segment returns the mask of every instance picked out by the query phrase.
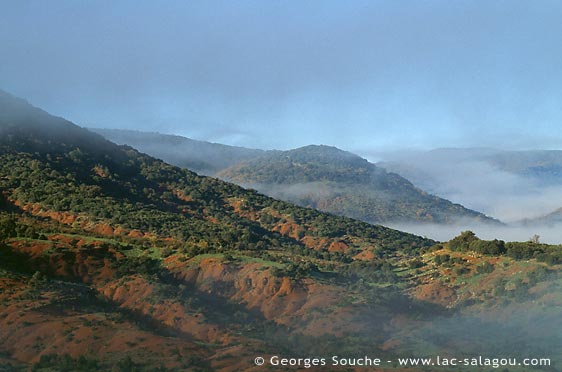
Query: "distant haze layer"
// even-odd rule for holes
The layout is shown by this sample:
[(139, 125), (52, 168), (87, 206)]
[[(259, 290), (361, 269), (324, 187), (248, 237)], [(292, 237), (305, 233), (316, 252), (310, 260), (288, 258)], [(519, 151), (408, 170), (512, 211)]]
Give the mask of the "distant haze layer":
[(485, 148), (455, 149), (451, 148), (434, 150), (425, 152), (413, 151), (378, 153), (372, 152), (368, 158), (379, 160), (378, 164), (405, 177), (424, 190), (449, 199), (498, 218), (505, 222), (517, 222), (524, 219), (531, 219), (543, 216), (562, 206), (562, 151), (507, 151)]
[(385, 226), (440, 241), (447, 241), (457, 236), (463, 231), (469, 230), (474, 232), (479, 238), (487, 240), (499, 239), (506, 241), (518, 241), (523, 242), (528, 241), (536, 234), (540, 242), (550, 244), (562, 244), (562, 224), (558, 223), (553, 225), (531, 226), (492, 226), (484, 224), (476, 224), (468, 222), (454, 225), (432, 224), (385, 224)]
[(429, 151), (369, 152), (368, 158), (379, 160), (378, 164), (405, 177), (421, 188), (436, 195), (462, 204), (508, 223), (510, 227), (499, 227), (491, 229), (485, 226), (470, 223), (460, 224), (456, 227), (399, 225), (395, 227), (441, 240), (447, 240), (456, 235), (462, 230), (472, 229), (477, 232), (484, 238), (501, 238), (507, 240), (526, 240), (534, 234), (540, 234), (544, 242), (557, 243), (562, 242), (562, 220), (560, 211), (554, 212), (562, 207), (562, 151), (506, 151), (488, 148), (449, 148)]
[(57, 1), (3, 1), (0, 15), (1, 87), (50, 111), (84, 126), (153, 130), (221, 143), (266, 149), (289, 149), (311, 144), (327, 144), (356, 152), (359, 147), (395, 148), (400, 147), (432, 148), (442, 146), (487, 146), (507, 148), (561, 148), (562, 136), (560, 131), (562, 92), (562, 1), (445, 1), (281, 1), (145, 1), (93, 2), (61, 0)]

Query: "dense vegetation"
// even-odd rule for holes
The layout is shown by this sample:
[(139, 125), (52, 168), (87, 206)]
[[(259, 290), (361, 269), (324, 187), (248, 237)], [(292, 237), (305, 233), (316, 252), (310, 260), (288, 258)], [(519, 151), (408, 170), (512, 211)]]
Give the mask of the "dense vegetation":
[(543, 244), (530, 240), (526, 242), (505, 242), (501, 240), (481, 240), (471, 231), (465, 231), (445, 244), (453, 251), (465, 252), (471, 251), (486, 255), (495, 256), (505, 255), (514, 259), (521, 260), (535, 259), (553, 265), (562, 264), (562, 245), (555, 245)]
[(481, 214), (445, 200), (428, 194), (418, 189), (404, 178), (374, 165), (356, 155), (328, 146), (307, 146), (295, 150), (267, 153), (260, 157), (237, 164), (219, 173), (220, 177), (233, 182), (252, 187), (271, 196), (303, 205), (373, 223), (403, 222), (452, 223), (460, 219), (470, 219), (490, 223), (498, 223)]
[(460, 219), (474, 219), (482, 222), (497, 223), (483, 215), (443, 199), (429, 195), (416, 188), (404, 178), (380, 168), (353, 154), (329, 146), (309, 146), (289, 151), (261, 151), (191, 140), (183, 137), (130, 131), (92, 129), (114, 142), (126, 144), (172, 164), (204, 174), (215, 175), (238, 184), (255, 188), (273, 197), (336, 214), (373, 223), (390, 222), (420, 222), (452, 223)]
[[(126, 147), (117, 146), (99, 136), (30, 106), (25, 102), (3, 93), (0, 100), (0, 267), (5, 278), (27, 283), (26, 301), (46, 301), (41, 293), (52, 292), (49, 307), (67, 300), (69, 309), (84, 312), (115, 312), (110, 301), (102, 307), (93, 293), (111, 285), (123, 286), (130, 280), (143, 280), (154, 289), (153, 295), (143, 300), (156, 307), (172, 302), (196, 314), (202, 314), (226, 330), (288, 351), (315, 348), (325, 350), (335, 346), (334, 339), (299, 336), (243, 307), (212, 296), (193, 293), (164, 262), (184, 262), (180, 270), (193, 270), (204, 257), (213, 257), (235, 269), (256, 262), (278, 279), (289, 278), (301, 287), (306, 279), (327, 286), (345, 286), (362, 297), (361, 303), (386, 307), (392, 301), (412, 302), (387, 285), (397, 284), (392, 256), (410, 256), (434, 242), (413, 235), (336, 216), (278, 201), (241, 187), (175, 167)], [(72, 357), (56, 354), (44, 354), (33, 370), (49, 370), (55, 363), (67, 369), (90, 370), (98, 365), (112, 365), (119, 370), (136, 370), (135, 363)], [(121, 319), (131, 319), (152, 330), (156, 320), (145, 319), (149, 314), (124, 313), (118, 309)], [(73, 285), (57, 283), (85, 283), (94, 292), (75, 298)], [(372, 262), (355, 262), (354, 257), (364, 253), (373, 256)], [(22, 297), (7, 297), (2, 303), (9, 306), (14, 301), (22, 301)], [(201, 354), (210, 353), (205, 347), (201, 347)], [(73, 342), (73, 337), (66, 337), (66, 342)]]
[[(93, 223), (103, 223), (128, 229), (135, 229), (177, 239), (189, 247), (204, 244), (210, 250), (216, 251), (232, 249), (268, 249), (301, 244), (294, 239), (275, 233), (271, 228), (280, 223), (290, 221), (303, 227), (304, 234), (349, 240), (351, 246), (358, 249), (375, 246), (392, 249), (420, 247), (431, 243), (418, 237), (377, 226), (373, 226), (348, 219), (329, 215), (274, 200), (240, 187), (172, 166), (126, 147), (119, 147), (89, 132), (61, 119), (54, 118), (17, 100), (5, 98), (0, 127), (0, 187), (7, 198), (22, 204), (38, 204), (45, 209), (83, 215)], [(239, 204), (238, 213), (233, 206), (234, 199)], [(353, 242), (345, 236), (362, 238)], [(51, 131), (45, 128), (52, 124)]]
[[(247, 369), (257, 354), (362, 356), (371, 353), (391, 357), (408, 352), (422, 354), (475, 352), (496, 343), (489, 336), (463, 343), (462, 333), (447, 323), (456, 317), (472, 322), (472, 316), (492, 306), (529, 306), (550, 324), (562, 318), (556, 311), (544, 312), (544, 308), (556, 309), (558, 298), (551, 295), (560, 291), (558, 267), (560, 248), (536, 243), (509, 243), (481, 240), (468, 231), (444, 245), (410, 234), (288, 204), (213, 178), (203, 177), (140, 153), (129, 147), (115, 145), (60, 118), (55, 118), (12, 97), (0, 94), (0, 328), (0, 369), (44, 371), (65, 370), (151, 371)], [(337, 150), (321, 166), (358, 167), (357, 182), (371, 179), (370, 165), (352, 155), (341, 156)], [(533, 323), (541, 335), (530, 339), (537, 350), (549, 350), (548, 329)], [(325, 148), (310, 148), (301, 160), (317, 157)], [(332, 176), (343, 182), (350, 181), (337, 170)], [(444, 332), (428, 342), (430, 332)], [(522, 327), (521, 333), (530, 334), (534, 330)], [(388, 189), (401, 186), (390, 183)]]

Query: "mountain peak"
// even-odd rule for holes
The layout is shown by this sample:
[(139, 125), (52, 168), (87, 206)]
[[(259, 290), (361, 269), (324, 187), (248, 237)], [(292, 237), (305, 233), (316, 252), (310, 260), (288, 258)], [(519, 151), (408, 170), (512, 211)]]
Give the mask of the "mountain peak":
[(485, 222), (498, 223), (484, 215), (423, 192), (406, 179), (394, 173), (390, 173), (355, 154), (331, 146), (319, 145), (310, 145), (292, 150), (271, 152), (263, 156), (240, 163), (220, 172), (219, 176), (232, 182), (252, 187), (273, 197), (336, 214), (348, 216), (372, 223), (391, 222), (422, 222), (453, 223), (462, 218), (467, 218)]
[(346, 151), (334, 146), (326, 145), (320, 145), (313, 144), (309, 145), (286, 151), (286, 153), (295, 153), (312, 154), (321, 156), (330, 155), (347, 156), (356, 158), (360, 158), (359, 156), (350, 152)]
[(368, 161), (355, 154), (338, 148), (333, 146), (323, 145), (308, 145), (303, 147), (281, 152), (272, 152), (270, 156), (272, 160), (289, 159), (296, 162), (303, 163), (314, 163), (330, 165), (330, 167), (346, 168), (365, 167), (370, 165)]
[(15, 149), (28, 151), (49, 152), (53, 150), (52, 144), (59, 144), (63, 146), (105, 149), (112, 144), (101, 136), (93, 133), (65, 119), (54, 116), (22, 99), (4, 91), (0, 90), (0, 145), (8, 145)]
[[(2, 119), (7, 118), (15, 119), (22, 116), (26, 114), (28, 115), (34, 113), (43, 111), (33, 106), (27, 101), (21, 98), (15, 96), (1, 89), (0, 90), (0, 116)], [(1, 120), (0, 125), (8, 124), (7, 120)]]

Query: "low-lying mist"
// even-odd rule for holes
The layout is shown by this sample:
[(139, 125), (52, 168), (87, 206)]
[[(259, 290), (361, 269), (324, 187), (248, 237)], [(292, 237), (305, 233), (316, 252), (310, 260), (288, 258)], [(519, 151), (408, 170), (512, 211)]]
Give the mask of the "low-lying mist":
[[(562, 340), (561, 332), (562, 328), (561, 317), (562, 313), (558, 307), (538, 306), (530, 304), (523, 306), (508, 305), (486, 310), (477, 315), (460, 313), (448, 318), (434, 319), (426, 325), (411, 331), (410, 346), (417, 354), (427, 354), (454, 353), (454, 357), (475, 357), (479, 356), (492, 358), (549, 358), (553, 361), (550, 367), (539, 368), (542, 370), (559, 371), (556, 367), (561, 360), (559, 346)], [(530, 299), (520, 299), (520, 302), (526, 302)]]
[(483, 224), (465, 223), (459, 223), (451, 225), (430, 224), (390, 223), (383, 225), (399, 230), (430, 238), (439, 241), (447, 241), (459, 235), (462, 231), (471, 230), (480, 238), (486, 240), (500, 239), (506, 241), (529, 241), (534, 235), (538, 235), (541, 243), (554, 244), (562, 244), (562, 223), (548, 226), (512, 226), (508, 225), (502, 226), (495, 226)]
[[(546, 158), (543, 163), (534, 159), (518, 165), (515, 160), (509, 163), (502, 157), (499, 161), (498, 154), (510, 154), (499, 150), (489, 149), (439, 149), (431, 151), (402, 151), (379, 153), (361, 152), (368, 158), (390, 171), (400, 174), (425, 191), (498, 219), (507, 223), (540, 217), (562, 207), (562, 179), (554, 172), (547, 177), (543, 173), (540, 177), (533, 173), (549, 164)], [(523, 153), (515, 152), (521, 157)]]

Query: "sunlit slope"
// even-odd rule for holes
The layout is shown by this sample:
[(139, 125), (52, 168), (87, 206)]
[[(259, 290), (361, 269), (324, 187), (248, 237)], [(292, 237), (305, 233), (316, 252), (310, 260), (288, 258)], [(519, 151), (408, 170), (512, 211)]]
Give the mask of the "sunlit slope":
[(482, 214), (446, 200), (423, 192), (403, 177), (385, 170), (356, 155), (328, 146), (307, 146), (298, 149), (280, 152), (271, 152), (255, 159), (245, 161), (219, 173), (221, 178), (254, 188), (271, 196), (339, 215), (343, 215), (372, 223), (393, 223), (414, 222), (448, 224), (459, 222), (475, 222), (495, 224), (500, 223)]
[[(240, 363), (240, 356), (279, 350), (289, 352), (305, 348), (325, 352), (335, 349), (343, 332), (361, 335), (379, 328), (393, 316), (395, 303), (408, 304), (407, 309), (426, 310), (392, 288), (397, 281), (392, 262), (415, 256), (417, 251), (434, 243), (423, 238), (281, 202), (213, 178), (202, 177), (124, 147), (120, 147), (65, 120), (51, 116), (4, 92), (0, 98), (0, 159), (2, 283), (8, 291), (1, 309), (4, 328), (12, 331), (0, 339), (0, 344), (9, 365), (55, 365), (61, 361), (49, 355), (70, 355), (69, 364), (81, 362), (71, 358), (86, 355), (105, 367), (127, 361), (128, 356), (138, 365), (155, 366), (159, 362), (173, 369), (183, 364), (218, 369)], [(173, 337), (162, 352), (148, 348), (145, 354), (138, 352), (143, 345), (160, 343), (159, 337)], [(374, 305), (379, 310), (369, 327), (364, 322)], [(25, 343), (18, 332), (32, 335), (37, 341)], [(52, 310), (53, 305), (66, 302), (65, 309)], [(370, 345), (384, 342), (382, 333)], [(72, 288), (91, 294), (91, 298), (82, 296)], [(29, 308), (16, 318), (14, 312)], [(54, 346), (42, 340), (57, 340)]]
[(175, 165), (187, 168), (201, 174), (215, 175), (243, 186), (253, 188), (275, 198), (372, 223), (398, 223), (402, 222), (451, 224), (456, 223), (489, 223), (493, 225), (498, 222), (479, 213), (426, 193), (415, 187), (407, 180), (395, 174), (386, 172), (382, 169), (351, 153), (327, 146), (310, 146), (288, 151), (263, 151), (193, 140), (185, 137), (124, 130), (91, 129), (117, 143), (129, 145), (141, 151)]
[[(486, 242), (467, 232), (452, 242), (441, 244), (412, 235), (288, 204), (213, 178), (203, 177), (107, 141), (60, 118), (55, 118), (6, 94), (0, 99), (0, 139), (0, 330), (0, 367), (10, 370), (58, 371), (62, 365), (69, 370), (132, 370), (148, 371), (209, 370), (232, 371), (257, 369), (252, 360), (258, 355), (311, 356), (379, 356), (396, 361), (396, 357), (445, 355), (546, 356), (560, 362), (560, 247), (529, 243)], [(416, 368), (395, 368), (391, 363), (384, 369), (410, 371)]]

